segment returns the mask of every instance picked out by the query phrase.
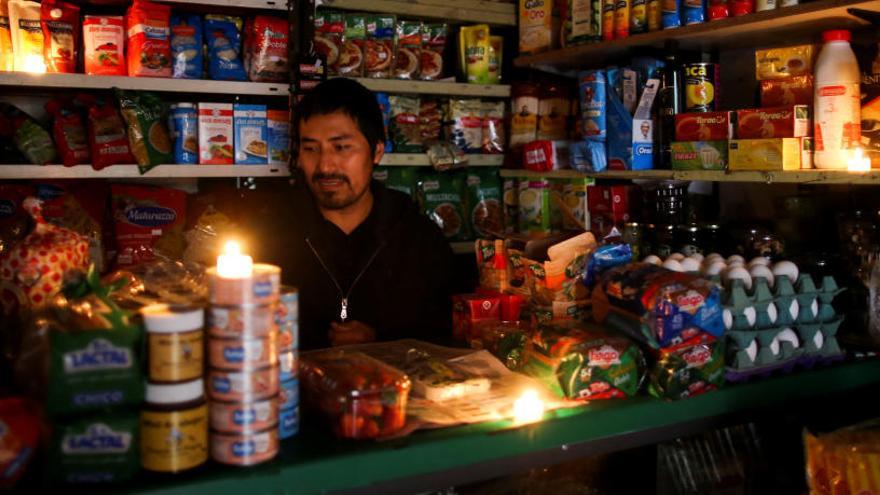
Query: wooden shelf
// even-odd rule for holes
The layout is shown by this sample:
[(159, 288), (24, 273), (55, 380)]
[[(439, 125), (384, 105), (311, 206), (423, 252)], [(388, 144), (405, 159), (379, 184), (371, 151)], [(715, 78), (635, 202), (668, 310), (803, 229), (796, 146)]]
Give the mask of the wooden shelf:
[(456, 96), (509, 98), (511, 94), (511, 87), (507, 85), (485, 85), (440, 81), (422, 81), (387, 79), (353, 78), (371, 90), (392, 93), (409, 93)]
[(849, 14), (846, 9), (853, 8), (880, 11), (880, 0), (819, 0), (794, 6), (674, 29), (635, 35), (624, 39), (607, 42), (580, 45), (533, 55), (522, 56), (514, 60), (515, 66), (559, 71), (599, 67), (611, 60), (621, 58), (637, 47), (650, 47), (661, 48), (667, 40), (676, 39), (682, 49), (744, 48), (777, 45), (782, 38), (789, 42), (806, 36), (818, 40), (822, 30), (833, 28), (842, 29), (866, 26), (868, 23)]
[(450, 246), (454, 254), (473, 254), (475, 249), (475, 245), (474, 241), (464, 241), (460, 242), (450, 242)]
[(65, 167), (61, 165), (0, 165), (0, 179), (101, 179), (140, 178), (153, 179), (176, 178), (249, 177), (277, 177), (290, 175), (286, 168), (262, 165), (246, 165), (228, 166), (206, 165), (161, 165), (154, 168), (142, 175), (136, 165), (114, 165), (98, 171), (93, 169), (90, 165), (80, 165), (72, 167)]
[(271, 10), (278, 10), (285, 11), (288, 9), (287, 2), (283, 0), (156, 0), (161, 3), (176, 4), (183, 4), (205, 6), (226, 7), (242, 9)]
[(832, 170), (768, 171), (689, 171), (667, 170), (627, 171), (609, 171), (598, 173), (584, 173), (573, 170), (561, 170), (549, 172), (535, 172), (524, 170), (500, 170), (501, 177), (545, 178), (567, 178), (590, 177), (601, 179), (654, 180), (673, 180), (719, 182), (764, 183), (768, 184), (777, 183), (829, 185), (841, 184), (858, 185), (880, 185), (880, 170), (869, 172), (852, 172)]
[[(423, 153), (416, 153), (412, 154), (406, 153), (390, 153), (384, 155), (380, 165), (385, 166), (429, 166), (431, 165), (427, 155)], [(504, 160), (504, 155), (498, 154), (468, 154), (468, 166), (501, 166)]]
[(323, 6), (342, 9), (395, 14), (408, 17), (443, 20), (453, 22), (464, 22), (483, 23), (506, 26), (516, 26), (517, 22), (516, 7), (515, 3), (479, 0), (322, 0)]
[(114, 87), (129, 90), (141, 90), (163, 92), (238, 95), (255, 95), (285, 97), (289, 95), (289, 84), (181, 79), (115, 76), (91, 76), (84, 74), (34, 74), (19, 72), (0, 72), (0, 86), (14, 86), (36, 88), (93, 89), (109, 90)]

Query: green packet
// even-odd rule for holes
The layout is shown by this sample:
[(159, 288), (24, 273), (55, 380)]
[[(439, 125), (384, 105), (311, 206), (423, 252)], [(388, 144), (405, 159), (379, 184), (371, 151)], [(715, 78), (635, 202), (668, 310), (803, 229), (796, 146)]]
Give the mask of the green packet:
[(656, 362), (650, 367), (648, 391), (653, 396), (666, 399), (683, 399), (718, 389), (724, 382), (724, 342), (706, 334), (702, 334), (696, 344), (680, 346), (672, 350), (660, 350)]
[(402, 192), (415, 199), (416, 197), (419, 173), (419, 167), (384, 166), (375, 167), (372, 176), (373, 179), (383, 183), (386, 188)]
[(48, 454), (49, 468), (53, 482), (76, 484), (96, 484), (125, 482), (133, 478), (140, 471), (138, 430), (139, 418), (137, 410), (114, 410), (101, 412), (82, 417), (54, 421), (52, 437)]
[(447, 240), (454, 241), (466, 241), (472, 238), (469, 218), (464, 214), (465, 198), (465, 176), (459, 172), (442, 172), (423, 176), (419, 183), (419, 199), (424, 213), (439, 226)]
[(116, 93), (120, 104), (121, 113), (127, 125), (127, 132), (132, 153), (136, 160), (142, 174), (157, 165), (174, 163), (172, 142), (169, 136), (166, 125), (167, 105), (162, 99), (153, 93), (125, 91), (117, 89)]
[(677, 170), (725, 170), (729, 162), (728, 155), (728, 141), (680, 141), (671, 143), (671, 161), (672, 169)]

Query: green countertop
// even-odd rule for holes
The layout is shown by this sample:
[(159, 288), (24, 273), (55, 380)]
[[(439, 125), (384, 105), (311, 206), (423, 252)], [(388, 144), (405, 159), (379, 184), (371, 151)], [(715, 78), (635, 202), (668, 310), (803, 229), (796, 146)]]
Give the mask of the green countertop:
[(489, 423), (416, 433), (408, 437), (386, 442), (359, 442), (334, 440), (322, 426), (307, 423), (299, 437), (283, 442), (280, 456), (270, 464), (248, 468), (208, 466), (196, 472), (161, 481), (146, 480), (125, 490), (131, 493), (209, 493), (213, 495), (228, 493), (255, 495), (265, 493), (304, 494), (363, 489), (380, 484), (454, 470), (482, 463), (500, 462), (532, 454), (546, 457), (554, 452), (604, 443), (605, 452), (657, 442), (659, 432), (669, 439), (688, 431), (697, 431), (711, 425), (711, 421), (735, 414), (770, 408), (782, 408), (797, 401), (825, 397), (834, 392), (841, 393), (880, 383), (880, 359), (838, 365), (745, 384), (727, 386), (717, 391), (682, 401), (666, 402), (647, 397), (618, 401), (598, 401), (579, 408), (549, 413), (542, 423), (513, 429), (506, 423)]

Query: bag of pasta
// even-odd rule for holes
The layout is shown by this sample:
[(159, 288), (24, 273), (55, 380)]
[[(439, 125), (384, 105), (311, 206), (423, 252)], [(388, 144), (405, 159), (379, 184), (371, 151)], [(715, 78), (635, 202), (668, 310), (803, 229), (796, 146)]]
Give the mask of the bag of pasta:
[(186, 193), (176, 189), (142, 186), (112, 185), (112, 210), (116, 235), (117, 254), (116, 267), (125, 267), (140, 264), (158, 258), (180, 259), (185, 249), (184, 229), (186, 216)]
[(131, 149), (142, 174), (146, 172), (156, 165), (173, 163), (172, 143), (166, 125), (167, 106), (157, 95), (146, 92), (128, 92), (116, 89), (119, 100), (122, 115), (126, 122)]

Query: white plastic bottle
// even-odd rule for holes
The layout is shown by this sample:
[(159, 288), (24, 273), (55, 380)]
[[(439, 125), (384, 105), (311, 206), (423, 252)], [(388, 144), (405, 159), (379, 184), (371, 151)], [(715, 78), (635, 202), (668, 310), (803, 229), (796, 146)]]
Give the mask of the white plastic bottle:
[(860, 127), (860, 73), (855, 55), (850, 46), (851, 34), (848, 30), (831, 30), (823, 33), (824, 44), (818, 58), (815, 73), (814, 114), (814, 143), (815, 149), (814, 162), (817, 169), (846, 169), (849, 159), (853, 157), (853, 150), (859, 146), (861, 132)]

